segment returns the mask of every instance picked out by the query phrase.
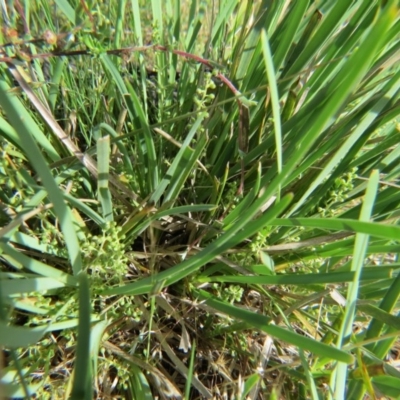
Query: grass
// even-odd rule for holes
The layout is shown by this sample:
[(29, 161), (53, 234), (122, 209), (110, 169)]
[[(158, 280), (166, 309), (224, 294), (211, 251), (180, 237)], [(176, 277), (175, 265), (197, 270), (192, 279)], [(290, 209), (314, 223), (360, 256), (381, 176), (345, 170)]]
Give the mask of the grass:
[(397, 398), (400, 384), (398, 342), (399, 326), (399, 146), (399, 9), (396, 1), (330, 1), (312, 2), (166, 1), (76, 2), (59, 1), (3, 4), (0, 56), (0, 135), (2, 155), (0, 163), (0, 343), (2, 350), (0, 393), (3, 398), (100, 399), (212, 398), (257, 399), (360, 399)]

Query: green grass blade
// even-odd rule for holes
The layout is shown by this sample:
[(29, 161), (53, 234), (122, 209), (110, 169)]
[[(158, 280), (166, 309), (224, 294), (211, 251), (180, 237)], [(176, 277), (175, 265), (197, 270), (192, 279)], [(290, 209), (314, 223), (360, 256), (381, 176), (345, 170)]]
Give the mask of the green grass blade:
[(88, 400), (93, 398), (92, 389), (92, 370), (90, 354), (90, 314), (91, 310), (90, 303), (90, 296), (89, 281), (87, 275), (82, 272), (79, 276), (79, 315), (78, 334), (75, 366), (74, 370), (72, 390), (70, 400)]
[(76, 15), (74, 10), (69, 3), (68, 0), (55, 0), (55, 2), (60, 9), (70, 22), (74, 25), (76, 24)]
[[(265, 30), (263, 30), (261, 34), (262, 43), (263, 49), (264, 60), (266, 68), (267, 77), (271, 95), (272, 111), (274, 124), (276, 149), (277, 167), (278, 175), (282, 172), (283, 159), (282, 156), (282, 141), (281, 116), (279, 101), (279, 96), (276, 79), (273, 60), (268, 38)], [(280, 197), (280, 188), (278, 188), (278, 202)]]
[(168, 197), (164, 199), (164, 203), (173, 197), (172, 194), (181, 189), (182, 182), (178, 185), (179, 180), (192, 169), (187, 167), (192, 151), (189, 146), (204, 119), (204, 116), (199, 116), (191, 128), (184, 141), (178, 153), (175, 157), (170, 167), (149, 200), (156, 203), (159, 201), (160, 197), (164, 195), (168, 185), (174, 185), (174, 189), (169, 191)]
[[(291, 274), (256, 276), (215, 276), (199, 277), (197, 282), (215, 282), (236, 283), (251, 284), (274, 285), (299, 285), (322, 284), (329, 284), (345, 282), (352, 282), (355, 278), (355, 271), (350, 271), (348, 272), (338, 272), (314, 274), (310, 273), (304, 274)], [(363, 271), (360, 280), (370, 280), (385, 279), (391, 276), (392, 268), (390, 267), (387, 269), (369, 268)]]
[(298, 72), (305, 67), (306, 63), (311, 60), (317, 50), (320, 49), (327, 39), (331, 37), (331, 33), (335, 28), (343, 19), (346, 14), (346, 12), (351, 5), (352, 4), (345, 0), (340, 0), (335, 3), (334, 7), (330, 10), (323, 20), (319, 28), (307, 44), (299, 56), (288, 70), (285, 75), (288, 76), (298, 75)]
[(65, 242), (68, 249), (70, 262), (75, 275), (81, 271), (82, 267), (82, 262), (80, 253), (80, 249), (76, 233), (72, 221), (71, 213), (64, 201), (62, 192), (56, 184), (54, 179), (41, 152), (33, 138), (32, 126), (37, 126), (30, 117), (26, 119), (21, 120), (21, 107), (17, 99), (11, 96), (7, 92), (7, 88), (1, 80), (0, 82), (0, 103), (11, 121), (17, 129), (26, 147), (26, 153), (31, 163), (41, 178), (48, 193), (48, 196), (54, 206), (55, 211), (59, 219)]
[(126, 14), (125, 7), (126, 9), (126, 4), (127, 0), (122, 0), (118, 2), (118, 7), (117, 18), (115, 26), (114, 47), (115, 48), (120, 48), (123, 34), (124, 17)]
[[(337, 347), (342, 348), (345, 341), (352, 333), (353, 326), (356, 310), (356, 303), (358, 296), (360, 275), (362, 270), (368, 244), (369, 236), (361, 233), (357, 233), (355, 241), (353, 258), (351, 266), (351, 269), (355, 274), (353, 281), (349, 284), (348, 289), (345, 312), (342, 324), (337, 341)], [(370, 220), (372, 213), (378, 188), (379, 180), (379, 173), (376, 169), (372, 174), (369, 181), (360, 216), (360, 221), (366, 221)], [(345, 395), (348, 368), (346, 364), (339, 363), (336, 369), (336, 374), (333, 375), (335, 380), (333, 384), (335, 394), (335, 398), (343, 398)]]
[[(309, 149), (313, 146), (315, 142), (324, 129), (330, 126), (336, 117), (336, 114), (346, 99), (360, 82), (382, 44), (386, 32), (394, 21), (395, 13), (388, 5), (371, 29), (368, 35), (355, 52), (351, 55), (342, 69), (342, 73), (331, 82), (324, 95), (328, 99), (313, 114), (304, 126), (298, 128), (305, 132), (304, 136), (302, 140), (298, 140), (291, 145), (288, 149), (288, 161), (283, 170), (283, 176), (288, 176), (300, 162)], [(281, 176), (275, 179), (281, 181)], [(274, 181), (270, 185), (279, 183)]]
[(33, 330), (29, 328), (16, 326), (11, 326), (6, 322), (0, 321), (0, 343), (4, 346), (8, 348), (14, 349), (19, 348), (25, 348), (29, 346), (37, 343), (43, 336), (46, 332), (46, 328), (39, 330)]
[[(366, 304), (367, 305), (359, 305), (358, 308), (363, 312), (373, 317), (375, 321), (385, 324), (394, 329), (400, 331), (400, 319), (397, 317), (375, 306)], [(366, 340), (370, 338), (365, 337)], [(374, 337), (380, 337), (379, 336), (372, 336)]]
[(381, 394), (390, 398), (398, 398), (400, 383), (400, 379), (398, 378), (384, 375), (382, 376), (375, 376), (371, 378), (371, 381), (374, 386)]
[(38, 274), (48, 278), (51, 278), (65, 285), (76, 286), (77, 284), (77, 280), (76, 276), (72, 276), (58, 269), (45, 264), (38, 260), (36, 260), (27, 256), (10, 245), (0, 241), (0, 248), (5, 254), (2, 255), (3, 258), (12, 265), (15, 269), (20, 269), (24, 268), (36, 274)]
[(185, 387), (185, 398), (188, 399), (190, 398), (190, 391), (192, 382), (192, 378), (194, 373), (194, 366), (196, 351), (196, 341), (193, 341), (192, 344), (188, 371), (188, 375)]
[(299, 350), (301, 362), (306, 375), (307, 380), (309, 389), (311, 393), (311, 398), (314, 400), (319, 400), (318, 392), (317, 389), (315, 381), (309, 366), (308, 361), (302, 349)]
[(276, 31), (271, 39), (271, 46), (274, 57), (274, 66), (276, 71), (279, 71), (284, 60), (290, 49), (293, 44), (297, 30), (298, 30), (302, 19), (309, 4), (309, 0), (301, 0), (293, 3), (288, 13), (287, 13), (285, 21), (280, 25), (279, 30)]
[(145, 375), (139, 368), (134, 365), (129, 366), (131, 370), (130, 383), (130, 390), (132, 394), (132, 398), (137, 400), (141, 399), (146, 400), (155, 400), (151, 392), (150, 386), (148, 381)]
[(98, 194), (102, 209), (104, 219), (109, 222), (113, 221), (113, 207), (111, 195), (108, 185), (109, 181), (110, 150), (110, 138), (107, 134), (105, 137), (98, 139), (97, 143), (98, 163)]
[(392, 240), (396, 240), (400, 234), (400, 228), (396, 226), (387, 225), (376, 223), (359, 221), (341, 218), (279, 218), (270, 221), (270, 225), (279, 226), (298, 226), (318, 228), (320, 229), (329, 230), (356, 232), (368, 234), (377, 237)]
[(254, 327), (263, 331), (279, 339), (294, 345), (301, 349), (310, 351), (317, 355), (324, 357), (328, 357), (342, 362), (348, 364), (352, 363), (354, 360), (352, 355), (336, 348), (326, 345), (317, 341), (297, 334), (272, 324), (270, 319), (260, 314), (253, 313), (223, 302), (215, 298), (205, 291), (198, 291), (199, 299), (206, 300), (206, 304), (236, 319), (239, 319), (249, 324)]
[(23, 124), (29, 127), (29, 130), (34, 137), (37, 143), (54, 163), (55, 162), (60, 160), (60, 156), (55, 149), (44, 133), (35, 122), (24, 106), (16, 96), (9, 92), (10, 88), (4, 81), (0, 81), (0, 89), (2, 93), (3, 102), (7, 101), (8, 107), (12, 107), (19, 116), (22, 121), (17, 123), (10, 118), (11, 125), (0, 117), (0, 127), (7, 138), (9, 140), (14, 143), (27, 155), (28, 144), (24, 141), (24, 137), (19, 130), (20, 125)]
[[(115, 143), (123, 159), (124, 166), (127, 172), (133, 175), (134, 173), (132, 162), (130, 158), (129, 152), (129, 148), (125, 144), (119, 140), (117, 140)], [(110, 126), (104, 123), (101, 123), (93, 129), (93, 136), (97, 139), (101, 138), (101, 132), (104, 131), (108, 133), (113, 139), (118, 139), (118, 133)]]
[(35, 278), (29, 278), (18, 280), (0, 280), (1, 289), (4, 296), (9, 296), (25, 294), (32, 292), (41, 292), (64, 287), (64, 285), (58, 281), (51, 278), (39, 277)]
[(237, 0), (233, 0), (222, 3), (216, 19), (212, 27), (211, 38), (211, 44), (214, 45), (223, 37), (223, 27), (226, 22), (226, 16), (231, 15), (234, 9), (237, 4)]
[(164, 203), (177, 197), (183, 188), (184, 184), (193, 170), (193, 168), (203, 152), (204, 149), (207, 144), (208, 139), (206, 135), (202, 135), (197, 142), (196, 146), (194, 150), (186, 149), (187, 150), (180, 161), (184, 162), (177, 166), (176, 171), (165, 195), (164, 199)]
[(73, 207), (79, 210), (80, 211), (98, 225), (103, 228), (105, 227), (106, 221), (97, 213), (91, 208), (84, 203), (73, 196), (70, 195), (66, 193), (64, 195), (65, 200)]
[(147, 175), (148, 177), (148, 184), (146, 196), (147, 195), (155, 190), (159, 182), (159, 159), (157, 158), (154, 141), (152, 135), (146, 116), (143, 110), (138, 97), (130, 84), (127, 81), (126, 83), (131, 100), (128, 104), (128, 109), (132, 115), (137, 114), (140, 124), (143, 130), (143, 134), (145, 145), (144, 149), (143, 149), (145, 165), (148, 171)]
[(357, 127), (352, 133), (344, 142), (337, 152), (333, 155), (320, 173), (317, 178), (315, 178), (310, 186), (293, 208), (291, 209), (290, 214), (294, 213), (298, 209), (307, 201), (314, 190), (319, 185), (326, 179), (328, 179), (332, 171), (345, 156), (346, 153), (362, 135), (368, 127), (375, 119), (394, 95), (397, 91), (400, 83), (400, 70), (391, 80), (382, 91), (382, 96), (374, 105), (366, 115), (364, 116), (362, 120), (357, 122)]

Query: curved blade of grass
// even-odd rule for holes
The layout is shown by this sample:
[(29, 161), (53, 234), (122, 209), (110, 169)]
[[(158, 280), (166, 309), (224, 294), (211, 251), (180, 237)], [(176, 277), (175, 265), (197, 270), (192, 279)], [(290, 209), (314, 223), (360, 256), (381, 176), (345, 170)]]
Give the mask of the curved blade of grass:
[[(124, 166), (127, 172), (133, 175), (134, 174), (129, 152), (129, 148), (120, 141), (118, 140), (114, 142), (122, 156)], [(101, 130), (106, 131), (113, 139), (117, 139), (119, 136), (118, 134), (112, 127), (105, 123), (101, 123), (93, 129), (93, 136), (97, 139), (101, 137)]]
[(204, 7), (197, 8), (197, 1), (191, 1), (190, 4), (190, 8), (188, 18), (188, 22), (187, 26), (188, 26), (185, 39), (185, 43), (184, 45), (185, 49), (188, 53), (192, 53), (199, 32), (202, 25), (202, 21), (204, 21)]
[(181, 161), (184, 162), (177, 166), (175, 175), (172, 180), (164, 197), (164, 202), (168, 201), (177, 197), (180, 192), (183, 188), (185, 182), (193, 170), (194, 165), (196, 164), (202, 154), (204, 149), (207, 144), (208, 139), (206, 135), (202, 135), (199, 139), (194, 150), (191, 150), (187, 148), (184, 156)]
[(154, 398), (151, 392), (149, 383), (144, 373), (136, 366), (132, 364), (130, 367), (130, 390), (133, 396), (132, 397), (133, 399), (154, 400)]
[(97, 213), (83, 202), (71, 195), (67, 193), (64, 193), (64, 197), (67, 202), (72, 206), (80, 211), (84, 214), (94, 222), (101, 227), (104, 228), (106, 224), (106, 221)]
[(283, 14), (287, 8), (288, 4), (288, 2), (266, 2), (265, 6), (263, 7), (268, 7), (267, 18), (265, 25), (269, 28), (267, 33), (271, 36), (276, 30), (278, 26), (278, 22), (282, 19), (283, 15)]
[[(1, 81), (1, 89), (2, 93), (1, 96), (6, 102), (5, 98), (8, 97), (10, 101), (10, 107), (13, 107), (22, 121), (26, 121), (25, 123), (29, 128), (29, 130), (34, 137), (39, 146), (44, 150), (50, 159), (54, 162), (59, 161), (60, 157), (56, 150), (30, 115), (18, 98), (13, 94), (8, 92), (10, 88), (4, 81)], [(22, 122), (16, 125), (10, 117), (11, 126), (8, 122), (1, 118), (0, 119), (0, 128), (7, 139), (18, 146), (23, 151), (25, 155), (29, 154), (25, 151), (28, 149), (28, 145), (24, 140), (24, 136), (19, 132), (19, 127)]]
[(138, 97), (128, 82), (124, 82), (118, 70), (108, 55), (103, 53), (100, 58), (104, 66), (114, 80), (122, 97), (122, 101), (125, 102), (132, 120), (138, 119), (141, 127), (144, 140), (146, 145), (145, 149), (146, 153), (139, 145), (138, 153), (140, 160), (149, 172), (145, 174), (148, 178), (146, 192), (146, 196), (154, 190), (158, 183), (158, 165), (153, 138), (144, 112), (140, 103)]
[(260, 383), (261, 379), (261, 377), (258, 373), (254, 373), (247, 378), (245, 383), (244, 384), (241, 400), (245, 400), (249, 397), (245, 397), (248, 395), (252, 396), (253, 392), (257, 391), (258, 394), (258, 388), (257, 388)]
[(33, 330), (30, 328), (15, 326), (11, 326), (6, 322), (0, 321), (0, 343), (4, 346), (11, 349), (20, 348), (25, 348), (29, 346), (37, 343), (43, 336), (46, 332), (46, 328), (39, 330)]
[(396, 398), (398, 399), (400, 383), (400, 379), (397, 377), (388, 376), (384, 375), (380, 375), (371, 377), (371, 381), (373, 385), (381, 394), (390, 398)]
[(73, 223), (70, 210), (65, 203), (63, 198), (63, 194), (57, 185), (44, 158), (33, 137), (34, 133), (31, 126), (37, 126), (27, 113), (25, 118), (21, 119), (22, 106), (18, 100), (7, 93), (7, 88), (2, 80), (0, 82), (0, 103), (7, 114), (10, 120), (20, 135), (25, 145), (26, 154), (30, 161), (32, 166), (42, 179), (43, 184), (47, 191), (49, 199), (53, 203), (55, 211), (60, 223), (66, 245), (68, 249), (68, 253), (74, 274), (77, 274), (82, 268), (82, 263), (79, 244)]
[(260, 168), (257, 168), (257, 175), (255, 183), (247, 194), (244, 199), (241, 200), (239, 204), (237, 204), (233, 210), (224, 218), (223, 222), (223, 226), (225, 230), (229, 229), (230, 225), (234, 223), (236, 219), (240, 217), (245, 210), (250, 206), (255, 199), (258, 194), (260, 189), (260, 185), (261, 175)]
[(345, 61), (346, 57), (358, 46), (360, 39), (367, 32), (373, 21), (376, 13), (377, 5), (377, 0), (367, 2), (358, 2), (360, 6), (353, 8), (357, 11), (346, 22), (346, 26), (339, 33), (334, 42), (325, 48), (324, 61), (324, 66), (315, 70), (307, 83), (307, 87), (310, 89), (308, 99), (312, 98), (314, 94), (318, 94), (319, 89), (337, 73), (340, 74), (340, 70)]
[(298, 29), (309, 4), (309, 0), (299, 0), (291, 4), (290, 10), (287, 13), (286, 17), (282, 24), (280, 24), (279, 29), (275, 31), (271, 39), (271, 47), (273, 55), (275, 70), (279, 71), (284, 60), (294, 42), (295, 36)]
[(331, 218), (277, 218), (269, 222), (270, 225), (277, 226), (297, 226), (310, 227), (329, 230), (346, 231), (364, 233), (373, 236), (393, 240), (397, 240), (400, 236), (400, 227), (396, 226), (386, 225), (378, 223), (358, 221), (349, 219)]
[[(133, 24), (135, 35), (137, 41), (139, 46), (143, 46), (143, 38), (141, 20), (141, 9), (138, 0), (132, 0), (132, 10)], [(145, 60), (143, 55), (144, 54), (140, 53), (136, 56), (138, 57), (138, 62), (140, 70), (141, 87), (143, 95), (145, 110), (146, 114), (148, 113), (147, 106), (147, 98), (146, 79)]]
[(310, 186), (300, 199), (290, 211), (291, 215), (304, 204), (318, 185), (319, 185), (330, 176), (331, 172), (339, 163), (344, 157), (347, 152), (365, 131), (368, 126), (377, 118), (380, 112), (386, 105), (398, 90), (400, 82), (400, 70), (390, 81), (382, 91), (382, 96), (370, 109), (365, 115), (361, 121), (357, 121), (357, 127), (351, 135), (347, 138), (339, 149), (330, 159), (316, 178), (315, 178)]
[(223, 26), (227, 23), (227, 16), (231, 15), (238, 2), (237, 0), (231, 0), (233, 1), (224, 2), (219, 10), (217, 17), (213, 26), (212, 25), (211, 40), (211, 46), (215, 46), (217, 42), (223, 38), (224, 34)]
[(31, 304), (27, 303), (23, 300), (9, 299), (5, 299), (5, 303), (9, 305), (10, 305), (16, 309), (29, 313), (41, 315), (46, 316), (44, 315), (48, 315), (49, 311), (49, 309), (47, 308), (43, 308), (37, 307)]
[[(261, 34), (261, 38), (263, 53), (267, 76), (268, 84), (270, 89), (271, 97), (272, 111), (274, 124), (276, 153), (277, 163), (277, 169), (279, 175), (282, 170), (283, 161), (282, 154), (282, 136), (281, 121), (280, 114), (281, 116), (279, 101), (279, 95), (277, 85), (276, 76), (274, 68), (274, 63), (266, 31), (262, 30)], [(277, 197), (279, 202), (280, 194), (280, 187), (278, 187), (278, 192)]]
[(289, 343), (298, 347), (303, 350), (307, 350), (319, 356), (337, 360), (347, 364), (354, 362), (353, 356), (346, 352), (327, 345), (315, 340), (297, 334), (281, 327), (271, 324), (271, 319), (263, 315), (254, 313), (234, 306), (221, 301), (210, 295), (209, 293), (202, 290), (195, 291), (198, 295), (198, 298), (206, 301), (206, 304), (221, 312), (222, 312), (230, 316), (236, 320), (241, 320), (256, 328), (261, 330), (278, 339)]
[[(326, 41), (327, 39), (332, 37), (332, 33), (336, 27), (340, 24), (346, 14), (347, 10), (352, 4), (345, 0), (339, 0), (324, 18), (319, 28), (312, 37), (298, 57), (287, 71), (285, 76), (289, 76), (298, 75), (299, 71), (303, 69), (307, 63), (322, 46)], [(286, 81), (283, 85), (286, 87), (291, 81)], [(282, 86), (279, 91), (282, 92)]]
[(241, 57), (238, 61), (234, 59), (234, 63), (238, 63), (235, 79), (242, 82), (242, 88), (248, 89), (248, 83), (250, 83), (253, 88), (255, 84), (252, 82), (254, 77), (254, 72), (259, 64), (261, 64), (261, 50), (259, 45), (260, 39), (260, 32), (265, 26), (269, 26), (266, 21), (269, 15), (270, 10), (266, 11), (268, 7), (265, 0), (260, 4), (258, 9), (254, 16), (256, 22), (253, 28), (249, 31), (244, 48), (240, 52)]
[[(398, 317), (391, 314), (375, 306), (366, 304), (362, 305), (361, 304), (357, 307), (364, 313), (371, 316), (378, 322), (378, 321), (383, 325), (385, 324), (396, 330), (400, 331), (400, 320)], [(365, 337), (364, 340), (368, 339), (370, 338)]]
[(93, 326), (90, 333), (90, 357), (92, 361), (93, 365), (93, 375), (97, 377), (98, 369), (98, 361), (99, 351), (101, 343), (101, 340), (106, 329), (108, 325), (108, 322), (103, 320), (96, 323)]
[(43, 276), (56, 280), (64, 285), (75, 286), (77, 285), (77, 280), (76, 276), (72, 276), (58, 269), (45, 264), (42, 262), (29, 257), (22, 253), (23, 252), (18, 251), (8, 244), (4, 243), (0, 241), (0, 248), (5, 254), (2, 255), (3, 258), (17, 269), (21, 269), (24, 268), (30, 271)]
[[(379, 306), (379, 309), (387, 312), (391, 312), (396, 305), (400, 295), (400, 274), (398, 274), (396, 278), (386, 292)], [(379, 337), (382, 332), (384, 325), (382, 320), (374, 317), (370, 324), (366, 333), (366, 338), (369, 339)], [(390, 349), (393, 342), (393, 340), (387, 340), (376, 344), (367, 346), (367, 348), (371, 349), (379, 358), (383, 358), (387, 353)], [(393, 331), (390, 328), (389, 331)]]
[[(288, 160), (282, 171), (282, 175), (287, 179), (289, 175), (301, 161), (305, 155), (315, 143), (322, 131), (331, 125), (335, 119), (338, 112), (348, 97), (361, 81), (381, 47), (387, 31), (391, 26), (396, 16), (396, 11), (395, 6), (388, 3), (364, 40), (353, 54), (348, 59), (346, 63), (341, 70), (341, 74), (336, 76), (328, 86), (325, 92), (326, 101), (309, 117), (305, 125), (297, 127), (298, 131), (305, 132), (303, 137), (299, 140), (294, 141), (289, 147), (287, 151), (288, 155)], [(274, 186), (282, 183), (282, 178), (279, 174), (269, 185)], [(336, 3), (343, 6), (343, 1)], [(266, 185), (268, 175), (264, 179)], [(322, 31), (322, 26), (318, 31)], [(317, 37), (315, 35), (311, 41)]]
[(152, 9), (153, 17), (153, 24), (157, 31), (160, 36), (161, 44), (164, 44), (164, 40), (163, 35), (164, 31), (163, 24), (164, 26), (163, 20), (164, 22), (163, 15), (163, 3), (159, 0), (151, 0)]
[(136, 38), (138, 42), (138, 45), (141, 46), (143, 45), (143, 40), (141, 24), (139, 0), (131, 0), (132, 8), (132, 14), (134, 21), (134, 22), (133, 26)]
[(59, 94), (59, 87), (63, 73), (64, 67), (67, 63), (67, 58), (65, 57), (61, 57), (59, 58), (58, 58), (54, 67), (53, 73), (51, 77), (51, 84), (50, 84), (48, 100), (51, 111), (54, 113), (55, 108), (58, 94)]
[[(353, 281), (349, 284), (348, 289), (344, 318), (341, 326), (337, 340), (337, 346), (342, 349), (345, 339), (352, 335), (353, 323), (356, 312), (356, 304), (358, 296), (360, 277), (364, 262), (368, 245), (369, 235), (357, 232), (355, 240), (354, 250), (351, 268), (355, 275)], [(360, 215), (360, 220), (364, 221), (368, 221), (371, 217), (379, 183), (379, 173), (376, 169), (371, 175), (368, 185)], [(343, 398), (345, 395), (348, 368), (346, 364), (338, 363), (335, 372), (332, 376), (331, 382), (335, 393), (335, 398)]]
[(36, 278), (18, 279), (4, 280), (0, 280), (1, 289), (1, 293), (5, 296), (9, 296), (33, 292), (41, 292), (64, 287), (64, 284), (58, 281), (51, 278), (38, 277)]
[[(13, 144), (18, 148), (22, 150), (24, 149), (23, 143), (20, 136), (17, 133), (13, 127), (5, 120), (0, 116), (0, 129), (2, 136), (3, 137), (7, 140)], [(54, 149), (54, 157), (58, 157), (57, 153)]]
[(307, 379), (309, 390), (311, 393), (311, 398), (314, 400), (319, 400), (318, 392), (317, 389), (315, 381), (309, 366), (308, 361), (302, 349), (299, 349), (299, 353), (302, 365)]
[(126, 13), (125, 9), (127, 0), (122, 0), (118, 2), (118, 6), (117, 19), (115, 25), (115, 27), (114, 48), (120, 48), (121, 46), (121, 39), (123, 35), (123, 27), (124, 17)]
[[(353, 249), (353, 243), (354, 239), (352, 239), (352, 243), (348, 242), (344, 243), (340, 242), (334, 247), (330, 246), (328, 250), (323, 248), (317, 250), (317, 254), (322, 257), (340, 257), (351, 256)], [(400, 245), (378, 245), (376, 246), (370, 245), (367, 250), (367, 254), (386, 254), (400, 251)], [(307, 256), (312, 254), (307, 253), (304, 255), (306, 259)], [(329, 244), (325, 246), (326, 248)]]
[(164, 287), (180, 280), (192, 273), (208, 262), (212, 260), (227, 249), (239, 243), (246, 238), (250, 237), (262, 227), (266, 226), (273, 217), (283, 212), (291, 201), (293, 195), (288, 195), (283, 198), (280, 203), (271, 208), (257, 220), (251, 221), (254, 216), (259, 212), (260, 207), (266, 200), (266, 192), (256, 200), (252, 206), (244, 213), (242, 218), (236, 224), (203, 250), (194, 256), (173, 267), (154, 276), (148, 277), (128, 285), (108, 289), (103, 292), (104, 295), (129, 294), (137, 294), (150, 293), (155, 284), (163, 283)]
[(396, 144), (398, 143), (397, 131), (394, 124), (389, 124), (385, 127), (381, 128), (382, 136), (382, 141), (373, 148), (366, 152), (349, 164), (350, 168), (356, 167), (360, 165), (364, 165), (369, 161), (372, 168), (382, 169), (386, 167), (378, 157), (376, 163), (374, 163), (373, 159), (376, 159), (377, 155), (385, 153)]
[[(131, 100), (131, 102), (128, 102), (128, 108), (133, 116), (135, 111), (139, 119), (141, 126), (143, 129), (143, 134), (146, 147), (145, 146), (144, 158), (145, 164), (148, 169), (148, 173), (146, 174), (148, 177), (148, 186), (147, 190), (149, 194), (154, 191), (157, 186), (159, 182), (158, 170), (159, 168), (159, 158), (157, 158), (153, 137), (147, 121), (146, 116), (143, 110), (139, 99), (129, 82), (126, 83)], [(129, 108), (129, 105), (133, 105), (134, 109), (133, 110)]]
[[(66, 321), (59, 322), (55, 322), (50, 324), (46, 327), (46, 332), (52, 332), (66, 330), (75, 328), (79, 325), (79, 321), (77, 318), (73, 318)], [(97, 323), (101, 321), (101, 319), (98, 315), (92, 314), (90, 316), (90, 323)], [(41, 328), (41, 326), (39, 327), (35, 327), (35, 329), (40, 328)]]
[(88, 400), (93, 398), (92, 389), (92, 370), (90, 354), (91, 347), (90, 346), (90, 313), (91, 309), (90, 302), (90, 296), (89, 281), (87, 276), (84, 272), (79, 275), (79, 313), (78, 334), (76, 352), (75, 368), (74, 369), (72, 390), (70, 400)]
[[(204, 116), (200, 115), (196, 120), (186, 137), (178, 153), (175, 157), (171, 165), (163, 178), (155, 190), (150, 199), (150, 201), (157, 203), (162, 195), (163, 196), (168, 185), (175, 185), (175, 190), (171, 191), (174, 192), (181, 189), (181, 185), (177, 188), (178, 182), (181, 182), (180, 176), (186, 176), (188, 169), (190, 172), (191, 168), (187, 168), (188, 162), (187, 158), (190, 158), (192, 150), (189, 147), (190, 143), (204, 120)], [(170, 190), (168, 198), (164, 198), (164, 203), (173, 197)], [(186, 172), (184, 171), (186, 168)]]
[(194, 370), (194, 364), (196, 352), (196, 342), (197, 341), (193, 340), (192, 345), (190, 358), (188, 371), (187, 375), (187, 379), (185, 387), (185, 398), (188, 399), (190, 398), (190, 392), (192, 381)]
[(74, 9), (71, 6), (68, 1), (69, 0), (55, 0), (55, 2), (60, 9), (70, 22), (75, 26), (76, 24), (76, 17)]

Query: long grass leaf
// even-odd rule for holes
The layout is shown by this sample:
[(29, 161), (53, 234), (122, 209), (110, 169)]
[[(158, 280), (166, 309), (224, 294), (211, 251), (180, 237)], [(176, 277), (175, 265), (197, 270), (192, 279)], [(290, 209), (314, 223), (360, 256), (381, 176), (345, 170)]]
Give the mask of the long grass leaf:
[(352, 363), (354, 360), (352, 355), (346, 352), (324, 344), (317, 341), (295, 333), (272, 324), (270, 319), (260, 314), (253, 313), (218, 300), (205, 291), (198, 291), (199, 297), (204, 300), (206, 300), (206, 304), (234, 318), (242, 320), (276, 338), (297, 346), (301, 349), (310, 351), (322, 357), (328, 357), (342, 362), (348, 364)]
[(84, 272), (79, 275), (79, 315), (78, 334), (75, 365), (73, 377), (73, 383), (71, 395), (71, 400), (88, 400), (93, 398), (92, 389), (92, 368), (90, 354), (90, 314), (91, 310), (90, 301), (90, 296), (89, 281), (87, 276)]
[[(330, 284), (342, 282), (352, 282), (355, 278), (355, 274), (353, 270), (348, 272), (338, 272), (315, 274), (308, 273), (306, 274), (287, 274), (268, 276), (215, 276), (199, 277), (197, 281), (201, 282), (205, 281), (210, 282), (225, 282), (234, 283), (270, 285), (280, 285), (284, 284), (289, 285), (303, 285), (326, 284)], [(363, 271), (359, 280), (370, 280), (385, 279), (391, 276), (392, 268), (390, 267), (387, 269), (369, 268)]]
[[(355, 241), (353, 258), (351, 266), (351, 270), (355, 273), (353, 281), (349, 284), (346, 302), (346, 306), (342, 324), (339, 333), (337, 341), (337, 345), (340, 349), (347, 338), (351, 335), (356, 311), (356, 303), (358, 296), (360, 277), (368, 244), (369, 236), (361, 233), (357, 233)], [(370, 179), (364, 199), (363, 205), (360, 216), (360, 221), (366, 221), (370, 220), (372, 213), (378, 188), (379, 173), (376, 169), (371, 175)], [(346, 364), (338, 363), (334, 377), (336, 381), (331, 381), (335, 392), (335, 398), (343, 398), (345, 394), (348, 368)]]
[(386, 225), (378, 223), (358, 221), (354, 220), (337, 218), (279, 218), (270, 221), (270, 225), (279, 226), (297, 226), (310, 227), (328, 230), (346, 231), (364, 233), (373, 236), (392, 240), (396, 240), (400, 234), (400, 228), (396, 226)]
[(37, 343), (43, 336), (46, 332), (46, 329), (37, 330), (33, 330), (27, 327), (11, 326), (6, 322), (0, 321), (0, 343), (4, 346), (11, 349), (20, 348), (25, 348), (29, 346)]
[[(263, 50), (264, 59), (269, 87), (270, 88), (273, 119), (274, 123), (277, 165), (278, 175), (282, 170), (283, 161), (282, 154), (282, 141), (281, 116), (279, 101), (279, 95), (277, 86), (276, 77), (272, 55), (268, 38), (265, 30), (263, 30), (261, 34)], [(280, 187), (278, 190), (278, 202), (280, 197)]]

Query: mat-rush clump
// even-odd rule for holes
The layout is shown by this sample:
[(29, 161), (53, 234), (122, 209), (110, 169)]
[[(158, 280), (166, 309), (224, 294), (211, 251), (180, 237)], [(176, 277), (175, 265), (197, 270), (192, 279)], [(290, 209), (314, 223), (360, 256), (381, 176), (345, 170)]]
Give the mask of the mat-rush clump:
[[(135, 2), (96, 2), (91, 9), (85, 2), (29, 3), (2, 3), (2, 30), (0, 38), (0, 132), (2, 137), (1, 208), (0, 340), (5, 360), (1, 386), (11, 398), (30, 396), (81, 399), (104, 398), (236, 398), (337, 398), (396, 397), (399, 384), (394, 347), (399, 326), (395, 316), (399, 293), (396, 258), (378, 257), (398, 252), (398, 135), (399, 83), (397, 5), (396, 1), (253, 2), (153, 2), (142, 6)], [(146, 70), (157, 72), (155, 79), (147, 79)], [(329, 210), (329, 216), (318, 213), (318, 206)], [(130, 64), (139, 66), (140, 72), (129, 71)], [(45, 25), (54, 35), (37, 30)]]

